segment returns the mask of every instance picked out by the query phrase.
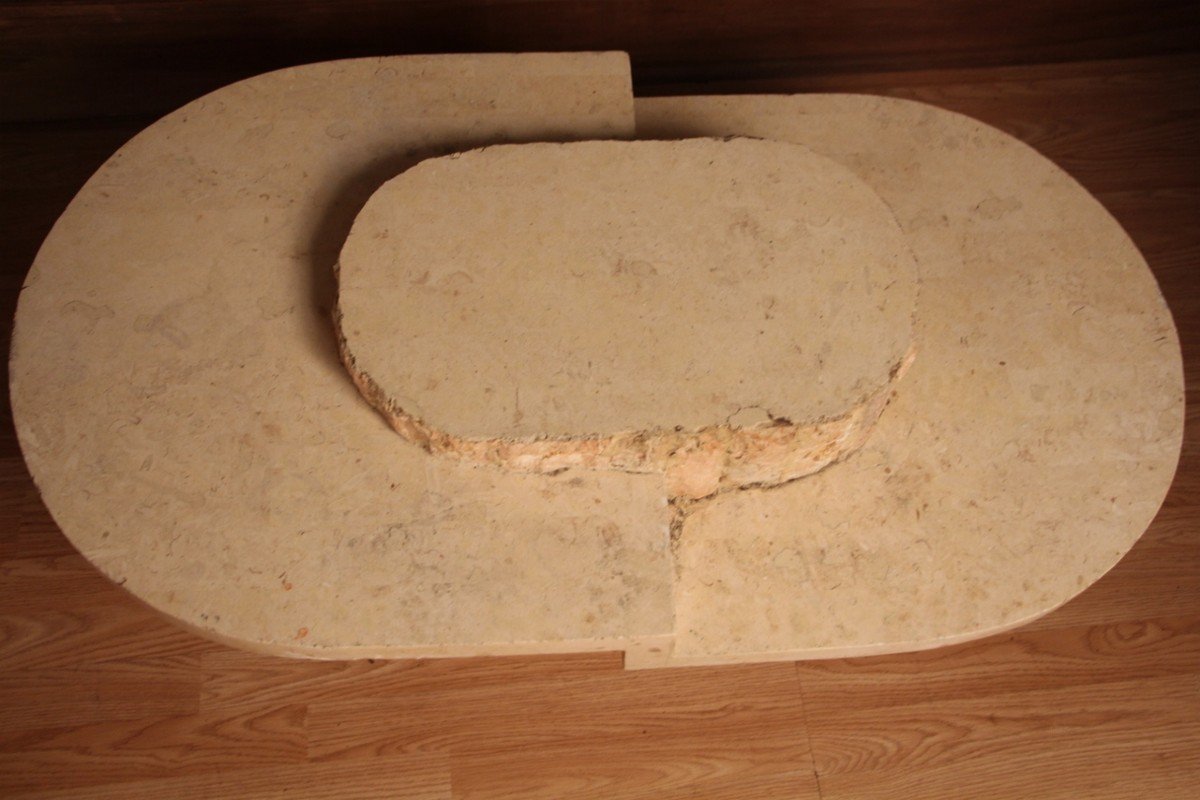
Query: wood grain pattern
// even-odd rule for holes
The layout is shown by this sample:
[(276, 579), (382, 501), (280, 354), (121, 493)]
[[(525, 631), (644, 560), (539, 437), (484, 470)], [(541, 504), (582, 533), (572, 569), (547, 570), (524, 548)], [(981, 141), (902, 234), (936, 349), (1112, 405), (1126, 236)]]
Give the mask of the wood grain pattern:
[[(62, 537), (39, 499), (17, 451), (5, 394), (0, 432), (0, 796), (24, 798), (684, 798), (1191, 798), (1200, 777), (1200, 405), (1191, 400), (1181, 472), (1148, 534), (1112, 572), (1062, 609), (1018, 631), (953, 648), (881, 658), (625, 673), (618, 654), (456, 660), (319, 663), (266, 658), (203, 641), (166, 623), (89, 568)], [(253, 25), (228, 21), (230, 3), (0, 3), (1, 82), (0, 187), (0, 311), (10, 316), (26, 269), (52, 222), (87, 176), (120, 143), (172, 105), (249, 69), (371, 49), (632, 46), (645, 91), (858, 91), (910, 97), (981, 117), (1033, 144), (1097, 193), (1142, 248), (1164, 289), (1182, 334), (1190, 399), (1200, 388), (1200, 133), (1199, 56), (1182, 52), (1197, 40), (1180, 3), (1163, 3), (1155, 14), (1116, 0), (1070, 8), (1029, 0), (964, 21), (979, 6), (954, 2), (939, 20), (923, 3), (849, 3), (802, 23), (801, 12), (777, 3), (739, 4), (737, 13), (697, 4), (694, 19), (677, 4), (619, 3), (612, 12), (590, 2), (395, 3), (422, 23), (387, 47), (396, 27), (378, 26), (378, 5), (359, 1), (342, 21), (317, 2), (256, 5)], [(204, 37), (263, 50), (224, 65)], [(510, 31), (503, 22), (519, 11), (542, 27)], [(475, 29), (436, 22), (469, 7)], [(149, 54), (180, 46), (157, 71)], [(116, 90), (113, 76), (137, 82)]]
[(927, 702), (885, 708), (861, 708), (830, 714), (812, 728), (815, 753), (823, 798), (915, 798), (965, 796), (976, 798), (1047, 797), (1051, 798), (1179, 796), (1194, 789), (1200, 758), (1193, 739), (1200, 720), (1200, 677), (1194, 675), (989, 695), (985, 697)]
[(203, 680), (200, 700), (201, 708), (224, 708), (271, 703), (285, 704), (300, 691), (309, 703), (335, 702), (340, 703), (367, 702), (435, 691), (479, 690), (523, 684), (545, 680), (569, 681), (622, 672), (622, 653), (614, 652), (574, 655), (546, 655), (535, 658), (517, 657), (391, 661), (370, 660), (297, 663), (291, 660), (266, 658), (242, 651), (220, 648), (200, 655), (200, 672)]
[(233, 712), (156, 716), (133, 720), (109, 720), (89, 724), (31, 729), (0, 737), (0, 771), (5, 777), (2, 786), (8, 791), (28, 790), (51, 784), (57, 788), (216, 772), (229, 769), (301, 764), (306, 762), (305, 706), (293, 704)]
[(373, 759), (367, 762), (308, 763), (220, 770), (167, 778), (128, 780), (98, 785), (91, 784), (69, 789), (23, 792), (7, 796), (40, 800), (160, 800), (171, 796), (194, 800), (293, 800), (300, 797), (316, 800), (451, 800), (449, 760), (443, 755), (417, 755)]

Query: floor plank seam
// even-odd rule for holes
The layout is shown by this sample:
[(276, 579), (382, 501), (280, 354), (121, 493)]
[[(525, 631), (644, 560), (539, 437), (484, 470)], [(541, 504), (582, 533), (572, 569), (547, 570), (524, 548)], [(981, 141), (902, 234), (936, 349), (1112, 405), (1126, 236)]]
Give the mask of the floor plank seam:
[(823, 800), (824, 796), (819, 772), (817, 765), (806, 701), (803, 688), (803, 680), (800, 673), (799, 662), (793, 662), (793, 669), (796, 681), (797, 691), (800, 700), (801, 712), (806, 740), (808, 745), (812, 772), (816, 786), (818, 800)]

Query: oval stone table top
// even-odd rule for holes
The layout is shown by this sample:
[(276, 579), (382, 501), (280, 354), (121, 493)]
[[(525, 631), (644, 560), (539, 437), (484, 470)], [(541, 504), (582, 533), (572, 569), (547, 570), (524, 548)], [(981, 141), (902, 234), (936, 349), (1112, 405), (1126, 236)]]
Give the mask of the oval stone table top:
[(359, 214), (341, 253), (336, 320), (344, 362), (363, 394), (404, 437), (435, 452), (503, 468), (548, 472), (576, 468), (664, 473), (670, 496), (699, 499), (724, 488), (779, 484), (819, 470), (861, 446), (910, 358), (917, 283), (915, 260), (888, 206), (848, 169), (802, 146), (762, 139), (716, 138), (675, 141), (600, 141), (497, 146), (424, 161), (379, 188)]
[[(918, 103), (865, 96), (652, 98), (633, 103), (626, 58), (619, 54), (390, 57), (312, 65), (259, 76), (196, 100), (135, 137), (98, 171), (66, 210), (38, 254), (19, 301), (10, 367), (14, 417), (28, 466), (58, 524), (90, 562), (148, 604), (205, 635), (265, 652), (323, 658), (625, 650), (628, 667), (881, 653), (927, 648), (1011, 628), (1061, 605), (1107, 571), (1143, 533), (1171, 483), (1182, 435), (1182, 374), (1176, 330), (1145, 262), (1113, 218), (1070, 177), (1030, 148), (982, 123)], [(398, 436), (361, 395), (340, 360), (334, 326), (334, 265), (356, 215), (380, 185), (426, 158), (507, 142), (629, 138), (748, 137), (794, 143), (841, 166), (886, 206), (916, 264), (911, 360), (856, 448), (804, 477), (775, 486), (723, 485), (716, 493), (676, 503), (665, 473), (580, 465), (544, 473), (464, 460)]]
[(801, 146), (757, 138), (668, 141), (601, 141), (491, 147), (422, 162), (381, 187), (360, 212), (340, 257), (338, 302), (348, 351), (389, 397), (432, 425), (462, 438), (578, 437), (636, 430), (697, 429), (723, 422), (750, 407), (798, 422), (834, 416), (886, 385), (910, 345), (916, 270), (903, 235), (882, 199), (846, 168)]

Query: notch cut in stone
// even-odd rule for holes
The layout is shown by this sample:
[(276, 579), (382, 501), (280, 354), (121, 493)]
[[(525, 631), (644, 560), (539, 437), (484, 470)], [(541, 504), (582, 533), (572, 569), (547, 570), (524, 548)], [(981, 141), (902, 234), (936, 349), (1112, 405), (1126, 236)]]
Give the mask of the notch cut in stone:
[(860, 447), (913, 355), (912, 323), (918, 283), (915, 262), (887, 205), (849, 170), (799, 145), (736, 137), (674, 141), (599, 141), (495, 146), (422, 162), (379, 188), (358, 216), (340, 257), (337, 323), (342, 358), (359, 389), (401, 435), (433, 452), (516, 470), (551, 472), (570, 467), (665, 473), (672, 497), (700, 498), (725, 488), (782, 483), (814, 472)]

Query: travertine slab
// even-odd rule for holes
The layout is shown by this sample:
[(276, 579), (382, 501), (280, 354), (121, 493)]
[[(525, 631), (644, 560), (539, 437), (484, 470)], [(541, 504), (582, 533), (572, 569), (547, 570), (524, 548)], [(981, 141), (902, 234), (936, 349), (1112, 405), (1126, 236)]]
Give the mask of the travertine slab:
[(1184, 406), (1179, 342), (1168, 310), (1142, 256), (1112, 217), (1068, 175), (1026, 145), (977, 121), (915, 102), (867, 96), (813, 95), (790, 97), (657, 98), (637, 101), (639, 136), (753, 135), (801, 143), (850, 167), (892, 206), (920, 264), (921, 284), (915, 336), (920, 355), (863, 449), (840, 464), (779, 489), (725, 494), (698, 508), (685, 520), (678, 547), (676, 663), (805, 658), (912, 650), (969, 639), (1012, 627), (1054, 609), (1100, 577), (1127, 551), (1150, 523), (1170, 485), (1180, 449)]
[(660, 477), (617, 473), (535, 476), (481, 469), (434, 457), (396, 437), (361, 399), (338, 360), (330, 317), (334, 261), (355, 213), (377, 185), (423, 156), (500, 141), (627, 136), (633, 132), (627, 59), (620, 54), (382, 58), (320, 64), (271, 73), (222, 89), (175, 112), (137, 136), (98, 171), (59, 220), (37, 257), (19, 300), (11, 364), (13, 407), (22, 448), (47, 505), (70, 540), (101, 570), (156, 608), (210, 635), (272, 652), (324, 657), (512, 652), (615, 648), (652, 641), (672, 631), (667, 511)]
[(337, 317), (344, 359), (365, 395), (405, 437), (437, 452), (501, 467), (551, 472), (574, 467), (666, 472), (671, 493), (701, 498), (725, 486), (780, 483), (813, 472), (842, 457), (865, 441), (908, 357), (917, 287), (913, 257), (887, 205), (849, 170), (801, 146), (755, 138), (549, 143), (491, 147), (421, 162), (376, 191), (356, 220), (340, 258)]
[(402, 57), (321, 64), (264, 75), (201, 98), (133, 139), (87, 183), (45, 242), (20, 298), (10, 365), (17, 436), (54, 518), (86, 557), (149, 604), (209, 636), (274, 653), (326, 657), (521, 653), (621, 647), (630, 666), (814, 657), (912, 650), (986, 635), (1048, 612), (1101, 576), (1146, 529), (1171, 481), (1182, 434), (1182, 378), (1177, 335), (1146, 263), (1113, 219), (1065, 173), (1021, 143), (978, 122), (916, 103), (858, 96), (667, 98), (639, 101), (639, 133), (645, 137), (754, 136), (797, 142), (849, 168), (889, 206), (919, 266), (914, 339), (918, 356), (860, 451), (813, 475), (773, 489), (745, 488), (677, 506), (677, 540), (668, 538), (667, 484), (661, 476), (613, 470), (531, 474), (437, 456), (396, 436), (361, 398), (340, 363), (332, 328), (333, 264), (356, 214), (378, 185), (425, 157), (506, 141), (624, 137), (633, 133), (626, 60), (602, 55)]

